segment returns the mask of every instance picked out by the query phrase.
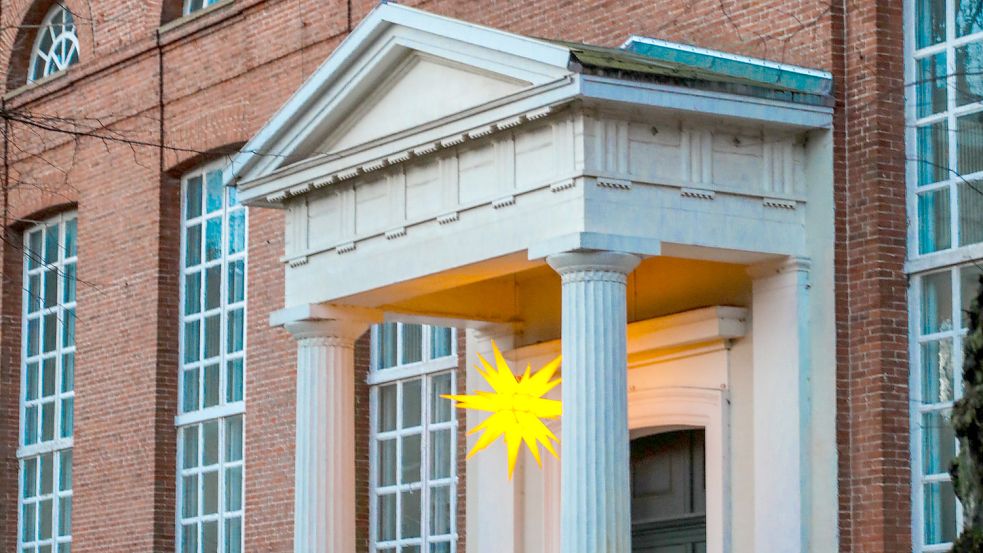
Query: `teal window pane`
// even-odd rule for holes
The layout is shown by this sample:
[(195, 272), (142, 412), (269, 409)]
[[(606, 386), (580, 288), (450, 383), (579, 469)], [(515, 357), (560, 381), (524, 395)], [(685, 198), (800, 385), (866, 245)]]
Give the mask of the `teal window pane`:
[(196, 320), (185, 323), (184, 338), (184, 362), (193, 362), (199, 360), (200, 354), (200, 321)]
[[(983, 98), (983, 43), (974, 42), (955, 49), (955, 92), (957, 105), (963, 105), (978, 102)], [(983, 2), (979, 3), (983, 7)]]
[(923, 488), (923, 509), (924, 543), (930, 545), (952, 542), (956, 535), (957, 522), (956, 515), (956, 499), (951, 481), (927, 483)]
[(37, 458), (29, 458), (24, 460), (23, 465), (23, 469), (22, 498), (31, 498), (37, 495)]
[(209, 310), (217, 308), (221, 305), (221, 285), (222, 265), (214, 265), (206, 269), (205, 274), (205, 309)]
[(75, 345), (76, 316), (74, 309), (68, 309), (63, 312), (62, 347), (71, 347)]
[(397, 363), (396, 359), (397, 343), (397, 323), (383, 323), (378, 326), (377, 352), (378, 368), (383, 369), (394, 367)]
[(227, 349), (227, 353), (235, 353), (243, 350), (244, 342), (244, 313), (243, 309), (234, 309), (229, 312), (227, 316), (228, 317), (227, 336), (228, 340)]
[(416, 324), (402, 324), (402, 356), (401, 363), (406, 364), (423, 361), (423, 332), (422, 325)]
[(945, 2), (937, 0), (916, 0), (916, 46), (920, 48), (941, 42), (945, 39)]
[(187, 219), (192, 219), (200, 216), (202, 212), (202, 180), (200, 176), (196, 176), (189, 178), (186, 182), (185, 198), (186, 216)]
[(226, 401), (231, 403), (243, 400), (243, 360), (239, 358), (228, 361), (227, 364)]
[(28, 235), (28, 251), (24, 253), (27, 258), (29, 269), (35, 269), (40, 266), (40, 261), (42, 258), (42, 232), (39, 230), (33, 232)]
[(964, 36), (983, 31), (983, 3), (978, 0), (954, 0), (956, 13), (955, 16), (956, 32), (957, 36)]
[(420, 537), (422, 527), (421, 512), (421, 503), (422, 497), (421, 490), (415, 490), (405, 491), (400, 494), (401, 518), (400, 530), (401, 538), (415, 538)]
[(182, 468), (188, 469), (196, 467), (198, 463), (198, 426), (190, 426), (181, 430), (182, 438)]
[(75, 301), (76, 289), (76, 283), (77, 279), (76, 274), (76, 264), (72, 263), (64, 266), (63, 273), (63, 303), (71, 303)]
[(452, 329), (444, 327), (431, 327), (431, 358), (437, 358), (452, 355)]
[(59, 481), (58, 488), (61, 492), (72, 490), (73, 458), (73, 454), (71, 449), (60, 452), (59, 469)]
[(38, 398), (39, 388), (39, 366), (37, 362), (27, 363), (25, 370), (25, 399), (28, 401), (34, 400)]
[(916, 162), (919, 185), (926, 185), (945, 180), (949, 177), (948, 162), (948, 122), (944, 120), (936, 123), (918, 128), (916, 133), (917, 155)]
[(65, 222), (65, 242), (64, 246), (66, 258), (74, 257), (77, 253), (77, 219), (72, 219)]
[(60, 429), (61, 437), (66, 438), (73, 436), (74, 408), (74, 399), (70, 397), (62, 400), (62, 403), (60, 413)]
[(201, 272), (192, 272), (185, 275), (185, 302), (184, 311), (186, 315), (198, 313), (201, 311)]
[(922, 473), (927, 475), (947, 473), (956, 454), (956, 438), (952, 426), (949, 411), (932, 411), (921, 415), (922, 456)]
[(236, 303), (244, 300), (245, 288), (245, 269), (243, 260), (238, 260), (228, 264), (228, 303)]
[(219, 314), (211, 316), (205, 318), (205, 337), (204, 358), (208, 359), (219, 355), (220, 351), (220, 332), (221, 318)]
[(219, 364), (215, 363), (204, 367), (203, 371), (203, 384), (204, 388), (203, 401), (203, 408), (211, 407), (219, 404), (220, 392), (220, 368)]
[(958, 170), (961, 177), (983, 170), (983, 111), (957, 118), (958, 140), (959, 144), (958, 151)]
[(961, 181), (957, 183), (958, 204), (959, 210), (958, 218), (960, 245), (968, 245), (983, 242), (983, 181)]
[(933, 404), (953, 401), (954, 396), (953, 363), (953, 351), (951, 339), (925, 343), (921, 345), (921, 404)]
[(233, 255), (243, 251), (245, 247), (246, 224), (245, 223), (245, 209), (239, 209), (230, 213), (229, 218), (228, 254)]
[(917, 79), (916, 94), (917, 116), (922, 117), (945, 111), (947, 106), (946, 58), (944, 52), (917, 60)]
[(222, 221), (221, 217), (217, 217), (206, 220), (206, 234), (205, 255), (206, 261), (218, 260), (222, 253), (222, 243), (221, 230)]
[(45, 245), (44, 260), (46, 264), (56, 263), (59, 258), (59, 228), (57, 224), (55, 224), (45, 228)]
[(74, 389), (74, 352), (64, 353), (62, 357), (62, 392), (67, 392)]
[(223, 204), (224, 189), (222, 185), (222, 175), (221, 171), (215, 170), (207, 172), (206, 179), (206, 190), (205, 194), (206, 198), (206, 212), (210, 213), (221, 209)]
[(183, 375), (182, 398), (183, 396), (182, 408), (183, 412), (189, 412), (199, 409), (199, 373), (198, 369), (189, 369), (183, 371)]
[(186, 247), (185, 260), (185, 267), (191, 267), (198, 265), (201, 261), (201, 224), (196, 224), (187, 228), (185, 236)]
[(225, 474), (225, 503), (224, 507), (226, 511), (239, 511), (242, 507), (242, 466), (227, 468)]
[(243, 417), (240, 415), (226, 418), (226, 439), (225, 462), (232, 462), (242, 460), (243, 456)]
[(947, 249), (951, 246), (950, 195), (949, 187), (919, 194), (917, 199), (919, 253), (927, 253)]

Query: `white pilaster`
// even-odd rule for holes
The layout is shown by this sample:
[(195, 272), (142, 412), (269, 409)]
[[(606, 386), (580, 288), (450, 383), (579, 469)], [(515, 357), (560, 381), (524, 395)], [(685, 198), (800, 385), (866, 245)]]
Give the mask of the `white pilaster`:
[(754, 547), (756, 551), (804, 552), (808, 550), (808, 527), (802, 523), (809, 518), (807, 497), (811, 480), (808, 442), (810, 418), (809, 391), (810, 369), (809, 320), (809, 265), (806, 259), (793, 258), (782, 262), (755, 266), (749, 272), (753, 278), (752, 297), (754, 504), (755, 510)]
[(355, 499), (354, 360), (354, 343), (367, 329), (370, 322), (363, 319), (332, 319), (328, 320), (302, 320), (283, 324), (298, 341), (296, 415), (294, 548), (295, 553), (334, 553), (355, 551)]
[(627, 275), (639, 264), (639, 257), (614, 251), (553, 254), (546, 260), (562, 276), (563, 436), (561, 463), (561, 552), (566, 553), (602, 552), (607, 553), (630, 553), (630, 526), (629, 440), (627, 411), (627, 338), (626, 289)]

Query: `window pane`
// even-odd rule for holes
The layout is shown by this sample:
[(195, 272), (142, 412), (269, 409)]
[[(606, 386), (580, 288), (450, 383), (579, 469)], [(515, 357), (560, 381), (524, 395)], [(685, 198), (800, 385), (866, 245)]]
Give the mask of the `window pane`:
[(73, 453), (71, 449), (69, 449), (61, 452), (59, 462), (59, 478), (58, 489), (63, 492), (71, 490), (72, 486), (73, 460)]
[(218, 438), (218, 421), (211, 421), (203, 424), (203, 465), (211, 465), (218, 462), (218, 453), (219, 449)]
[(185, 275), (185, 314), (188, 315), (201, 312), (201, 272), (193, 272)]
[(202, 553), (218, 553), (218, 521), (208, 521), (202, 523)]
[(385, 432), (395, 430), (397, 425), (397, 384), (393, 384), (385, 386), (381, 386), (378, 390), (378, 432)]
[(183, 396), (182, 411), (187, 412), (197, 410), (199, 407), (198, 390), (199, 386), (199, 380), (198, 369), (191, 369), (183, 371)]
[(185, 323), (184, 330), (184, 360), (186, 363), (198, 361), (200, 357), (200, 321), (195, 320)]
[(244, 250), (245, 246), (245, 234), (246, 230), (245, 219), (245, 209), (238, 209), (230, 213), (229, 218), (228, 254), (233, 255)]
[(379, 507), (377, 511), (378, 519), (377, 525), (378, 527), (378, 537), (380, 541), (388, 541), (396, 539), (396, 494), (379, 495), (378, 502)]
[(959, 145), (958, 150), (958, 173), (963, 176), (983, 170), (983, 111), (957, 118), (958, 140)]
[(186, 231), (185, 238), (186, 242), (185, 265), (188, 267), (192, 267), (201, 263), (201, 224), (196, 224), (189, 227)]
[(42, 365), (42, 388), (41, 393), (42, 397), (49, 397), (55, 394), (56, 358), (54, 357), (50, 357), (43, 360)]
[(221, 229), (222, 221), (221, 217), (215, 217), (207, 220), (206, 227), (205, 260), (208, 261), (219, 259), (222, 251), (221, 242), (222, 238), (221, 233)]
[(962, 323), (962, 328), (968, 328), (969, 322), (967, 313), (970, 308), (972, 301), (977, 297), (980, 292), (980, 278), (983, 273), (983, 268), (972, 265), (961, 268), (960, 275)]
[(38, 539), (40, 540), (51, 539), (53, 528), (53, 502), (50, 498), (39, 502), (38, 505)]
[(397, 439), (391, 439), (378, 442), (377, 460), (378, 470), (378, 486), (391, 486), (396, 484), (397, 464), (396, 456), (397, 448)]
[(421, 435), (403, 436), (401, 446), (401, 484), (407, 484), (419, 482), (421, 479)]
[(956, 12), (955, 19), (957, 36), (963, 36), (975, 33), (983, 30), (983, 5), (977, 0), (955, 0), (955, 8)]
[(402, 324), (402, 356), (401, 363), (406, 364), (422, 361), (423, 357), (422, 347), (423, 343), (422, 338), (422, 325), (414, 324)]
[(26, 364), (25, 385), (25, 400), (30, 401), (38, 398), (39, 386), (38, 363), (34, 362)]
[(41, 441), (50, 441), (54, 439), (55, 433), (55, 416), (54, 412), (55, 402), (49, 402), (43, 404), (41, 408)]
[(36, 534), (36, 504), (32, 503), (28, 504), (24, 504), (22, 508), (22, 541), (27, 542), (34, 541)]
[(416, 380), (405, 382), (402, 387), (402, 428), (411, 428), (420, 426), (421, 422), (422, 382), (421, 378)]
[(42, 348), (42, 353), (47, 353), (53, 351), (56, 346), (57, 329), (59, 324), (58, 315), (55, 313), (51, 313), (44, 316), (43, 321)]
[(951, 244), (951, 230), (949, 195), (949, 188), (947, 187), (918, 195), (918, 227), (919, 253), (928, 253), (949, 248)]
[(956, 440), (951, 423), (951, 417), (948, 411), (924, 413), (921, 418), (921, 425), (923, 456), (923, 474), (929, 474), (947, 473), (955, 456)]
[(197, 489), (198, 491), (198, 478), (196, 474), (192, 474), (183, 477), (181, 489), (182, 495), (182, 516), (186, 518), (197, 516), (198, 508)]
[(983, 43), (975, 42), (955, 49), (955, 92), (957, 105), (963, 105), (980, 101), (983, 97)]
[(182, 526), (181, 539), (182, 553), (197, 553), (197, 536), (198, 530), (196, 524), (192, 523), (192, 524)]
[(236, 518), (225, 519), (225, 540), (226, 544), (224, 552), (227, 553), (241, 553), (242, 534), (241, 527), (241, 518)]
[(24, 253), (28, 261), (28, 269), (35, 269), (40, 266), (40, 261), (42, 257), (42, 231), (36, 231), (28, 234), (28, 251)]
[(396, 331), (397, 326), (396, 323), (385, 323), (378, 326), (378, 344), (377, 348), (378, 368), (383, 369), (392, 367), (397, 364), (396, 357), (397, 344)]
[(204, 371), (204, 382), (203, 407), (207, 408), (213, 406), (218, 405), (220, 396), (220, 368), (219, 364), (216, 363), (205, 366)]
[(28, 276), (27, 305), (28, 303), (27, 311), (32, 314), (41, 308), (41, 276), (37, 274)]
[(222, 208), (223, 202), (224, 190), (222, 184), (222, 175), (221, 171), (214, 170), (208, 172), (206, 176), (206, 211), (210, 213)]
[(191, 426), (182, 429), (182, 468), (192, 468), (198, 465), (198, 426)]
[(917, 92), (916, 96), (917, 116), (923, 117), (944, 111), (946, 107), (946, 91), (947, 89), (945, 52), (917, 60)]
[(70, 352), (62, 355), (62, 392), (67, 392), (74, 389), (74, 353)]
[(431, 488), (430, 493), (431, 504), (430, 507), (430, 531), (431, 535), (444, 535), (450, 533), (450, 504), (451, 500), (450, 487), (446, 486)]
[(67, 309), (63, 312), (62, 319), (63, 324), (62, 335), (62, 347), (71, 347), (75, 345), (75, 332), (76, 318), (74, 309)]
[(451, 553), (451, 542), (440, 542), (438, 543), (431, 543), (430, 548), (430, 553)]
[(70, 496), (59, 498), (58, 532), (58, 536), (69, 536), (71, 532), (72, 497)]
[(916, 0), (916, 43), (918, 48), (920, 48), (938, 43), (945, 39), (945, 2), (937, 0)]
[(958, 189), (959, 221), (960, 246), (983, 242), (983, 181), (961, 181), (957, 183)]
[(63, 270), (63, 284), (64, 288), (63, 293), (63, 303), (71, 303), (75, 301), (76, 287), (76, 264), (72, 263), (65, 266)]
[(922, 299), (921, 305), (922, 317), (922, 334), (929, 334), (952, 329), (952, 301), (951, 272), (944, 271), (923, 276)]
[(74, 413), (74, 399), (70, 397), (62, 400), (60, 420), (60, 436), (64, 438), (72, 437), (73, 433)]
[(245, 285), (244, 260), (239, 260), (229, 264), (228, 269), (228, 303), (234, 303), (244, 301)]
[(924, 487), (924, 508), (923, 512), (924, 540), (926, 545), (952, 542), (956, 534), (956, 500), (951, 482), (928, 483)]
[(38, 408), (35, 406), (25, 408), (24, 433), (24, 445), (31, 445), (37, 443), (38, 435)]
[(45, 245), (44, 260), (46, 264), (56, 263), (59, 258), (59, 228), (56, 223), (45, 228)]
[(77, 219), (73, 218), (65, 222), (64, 253), (64, 257), (67, 258), (73, 257), (77, 255)]
[(400, 493), (401, 511), (400, 538), (415, 538), (421, 536), (421, 495), (420, 490), (411, 490)]
[(221, 316), (217, 314), (205, 318), (205, 337), (204, 358), (208, 359), (219, 355), (220, 351), (220, 334)]
[(225, 461), (230, 462), (242, 460), (243, 454), (243, 445), (242, 416), (236, 416), (226, 419), (226, 442)]
[(451, 430), (446, 429), (432, 432), (430, 436), (431, 440), (431, 478), (436, 479), (450, 477), (451, 471), (452, 456), (451, 453), (452, 449), (451, 445), (452, 441)]
[(936, 123), (918, 128), (916, 133), (917, 151), (918, 185), (926, 185), (948, 179), (948, 125), (946, 119)]
[(221, 282), (222, 268), (219, 264), (206, 269), (205, 276), (205, 309), (209, 310), (217, 308), (221, 305)]
[(231, 310), (228, 314), (228, 322), (227, 331), (228, 335), (227, 344), (227, 353), (235, 353), (243, 350), (244, 344), (244, 333), (243, 308)]
[(948, 340), (935, 341), (922, 344), (921, 349), (922, 395), (921, 404), (930, 404), (953, 401), (953, 393), (952, 342)]
[(38, 354), (39, 331), (40, 319), (35, 319), (28, 320), (26, 336), (26, 352), (27, 356), (33, 356)]
[(219, 488), (218, 471), (211, 471), (202, 474), (202, 510), (203, 514), (212, 514), (218, 512), (218, 494)]
[(225, 503), (224, 507), (225, 511), (236, 511), (241, 509), (242, 502), (242, 466), (227, 468), (225, 474)]
[(437, 423), (450, 421), (452, 417), (452, 412), (453, 408), (452, 401), (441, 397), (442, 395), (453, 394), (451, 386), (452, 378), (450, 373), (446, 373), (433, 377), (431, 384), (431, 423)]
[(227, 368), (226, 401), (231, 403), (243, 400), (243, 360), (240, 358), (228, 361)]
[(201, 215), (202, 201), (201, 176), (195, 176), (190, 178), (186, 182), (186, 193), (185, 197), (186, 215), (186, 219), (191, 219)]
[(37, 484), (37, 458), (31, 458), (23, 460), (22, 498), (30, 498), (36, 496)]

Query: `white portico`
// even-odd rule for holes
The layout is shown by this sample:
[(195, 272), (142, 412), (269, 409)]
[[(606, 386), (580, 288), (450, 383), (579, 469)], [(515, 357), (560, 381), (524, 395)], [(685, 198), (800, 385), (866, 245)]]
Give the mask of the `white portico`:
[(246, 205), (286, 210), (285, 307), (270, 318), (298, 338), (298, 368), (295, 546), (297, 553), (355, 551), (354, 340), (375, 321), (421, 321), (466, 327), (469, 359), (495, 341), (521, 364), (563, 352), (562, 454), (558, 466), (520, 468), (514, 481), (506, 481), (495, 450), (471, 460), (467, 473), (468, 552), (628, 552), (647, 539), (634, 490), (641, 487), (632, 440), (674, 429), (699, 429), (704, 442), (706, 503), (693, 509), (704, 515), (706, 552), (823, 551), (835, 543), (836, 518), (832, 277), (832, 163), (828, 74), (636, 38), (617, 49), (531, 39), (387, 3), (375, 9), (236, 158), (228, 174)]

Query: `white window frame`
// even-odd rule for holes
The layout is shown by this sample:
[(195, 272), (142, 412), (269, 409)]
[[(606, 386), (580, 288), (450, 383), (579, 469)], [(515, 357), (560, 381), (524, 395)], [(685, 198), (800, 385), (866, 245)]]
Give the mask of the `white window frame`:
[[(55, 2), (38, 27), (38, 31), (32, 48), (28, 71), (27, 82), (31, 83), (66, 69), (78, 62), (80, 54), (79, 42), (73, 14), (59, 2)], [(51, 22), (58, 14), (64, 14), (65, 20), (70, 24), (60, 25), (62, 31), (54, 35), (55, 26)], [(42, 51), (41, 44), (46, 34), (51, 37), (51, 43), (47, 49)], [(43, 64), (41, 75), (35, 76), (37, 64)], [(58, 56), (53, 55), (57, 47), (63, 50)], [(54, 63), (54, 70), (49, 70)], [(72, 61), (73, 52), (75, 61)]]
[[(429, 552), (429, 543), (449, 543), (451, 553), (457, 552), (458, 531), (457, 526), (457, 500), (459, 480), (457, 468), (458, 429), (459, 421), (456, 408), (451, 408), (451, 421), (431, 423), (431, 402), (430, 385), (434, 377), (450, 374), (452, 393), (457, 393), (458, 379), (456, 370), (458, 366), (457, 329), (451, 328), (451, 352), (445, 356), (431, 359), (431, 325), (422, 325), (422, 361), (380, 369), (378, 356), (379, 324), (371, 328), (370, 370), (366, 380), (370, 387), (370, 402), (369, 495), (369, 532), (370, 552), (397, 550), (401, 547), (416, 545), (423, 552)], [(421, 490), (421, 537), (381, 542), (376, 539), (378, 535), (378, 499), (381, 491), (398, 495), (409, 490)], [(378, 483), (378, 441), (398, 438), (396, 454), (397, 474), (401, 473), (402, 437), (421, 435), (421, 477), (419, 482), (411, 484), (398, 484), (381, 488)], [(430, 515), (430, 487), (450, 485), (450, 540), (429, 541)], [(430, 479), (430, 432), (450, 429), (452, 459), (450, 477), (439, 479)], [(422, 379), (421, 426), (410, 430), (402, 429), (402, 399), (403, 382)], [(397, 424), (395, 430), (379, 433), (378, 428), (378, 392), (381, 387), (397, 383)], [(403, 323), (396, 323), (397, 360), (402, 359)], [(397, 528), (401, 525), (401, 504), (397, 500), (396, 517)]]
[[(175, 529), (175, 549), (177, 553), (199, 553), (183, 551), (182, 524), (217, 521), (217, 548), (224, 553), (226, 545), (224, 520), (237, 517), (240, 521), (240, 552), (245, 550), (244, 536), (246, 463), (245, 442), (246, 425), (244, 416), (247, 393), (245, 383), (246, 367), (248, 304), (248, 256), (249, 238), (248, 209), (240, 204), (230, 210), (228, 199), (230, 190), (223, 186), (223, 203), (221, 209), (221, 252), (217, 259), (207, 262), (204, 251), (207, 238), (205, 220), (213, 218), (206, 214), (207, 174), (225, 169), (221, 159), (199, 166), (181, 176), (180, 274), (179, 313), (178, 414), (174, 420), (177, 431)], [(216, 358), (219, 369), (218, 404), (184, 411), (184, 372), (190, 366), (198, 369), (198, 399), (202, 403), (205, 389), (204, 378), (205, 361), (185, 362), (185, 322), (199, 321), (199, 348), (204, 348), (205, 317), (216, 315), (220, 318), (219, 354)], [(197, 475), (200, 489), (201, 473), (214, 471), (218, 473), (218, 511), (212, 514), (202, 514), (203, 496), (197, 492), (197, 515), (189, 518), (183, 517), (183, 477)], [(199, 311), (191, 315), (185, 314), (186, 282), (187, 229), (200, 224), (202, 249), (199, 262), (191, 272), (199, 273)], [(242, 349), (232, 355), (227, 350), (228, 336), (227, 313), (242, 308), (243, 342)], [(206, 286), (204, 276), (206, 267), (220, 266), (220, 306), (210, 309), (205, 306)], [(242, 210), (244, 227), (243, 250), (230, 256), (228, 252), (230, 219), (229, 212)], [(237, 461), (226, 460), (227, 428), (230, 420), (238, 417), (241, 422), (242, 455)], [(228, 385), (227, 362), (238, 359), (242, 362), (242, 400), (227, 402)], [(228, 266), (241, 260), (243, 264), (243, 300), (231, 304), (228, 300)], [(226, 510), (226, 471), (241, 469), (240, 509), (234, 511)], [(188, 218), (186, 201), (188, 180), (197, 176), (202, 179), (202, 214)], [(204, 425), (217, 422), (217, 462), (205, 465), (203, 447)], [(197, 462), (194, 467), (184, 468), (184, 432), (197, 428)], [(197, 549), (202, 550), (203, 544), (197, 539)]]
[[(57, 552), (58, 544), (70, 544), (72, 540), (71, 532), (66, 536), (58, 536), (60, 505), (63, 500), (73, 501), (73, 484), (69, 481), (67, 490), (59, 490), (59, 478), (63, 456), (72, 454), (74, 442), (74, 428), (68, 437), (62, 437), (62, 401), (71, 400), (74, 405), (75, 390), (63, 391), (63, 359), (66, 354), (75, 354), (76, 345), (64, 346), (64, 321), (66, 316), (75, 317), (78, 291), (78, 244), (77, 213), (71, 210), (37, 223), (23, 233), (22, 278), (23, 297), (21, 318), (22, 332), (20, 359), (21, 376), (19, 394), (17, 520), (17, 552), (39, 550), (40, 546), (50, 545), (53, 553)], [(34, 444), (25, 444), (25, 428), (28, 408), (41, 405), (42, 365), (45, 358), (54, 358), (53, 440), (41, 441), (42, 425), (39, 421), (36, 428), (37, 438)], [(40, 481), (40, 460), (48, 454), (53, 461), (51, 493), (35, 496), (28, 502), (24, 498), (25, 463), (35, 459), (35, 479)], [(39, 512), (37, 507), (44, 498), (50, 498), (52, 506), (52, 533), (48, 539), (39, 540)], [(57, 322), (54, 349), (47, 354), (42, 350), (43, 334), (40, 321), (48, 315), (54, 315)], [(55, 304), (49, 308), (43, 305), (44, 273), (52, 269), (58, 273)], [(60, 253), (54, 262), (45, 262), (44, 257), (46, 229), (53, 226), (58, 229), (57, 247)], [(24, 545), (24, 503), (35, 504), (33, 545)], [(33, 362), (38, 364), (37, 383), (38, 399), (29, 401), (25, 398), (28, 387), (28, 365)], [(66, 224), (76, 220), (75, 243), (75, 255), (66, 257), (61, 249), (65, 242)], [(64, 302), (65, 282), (65, 266), (73, 264), (76, 272), (73, 277), (75, 289), (72, 302)], [(28, 326), (31, 319), (38, 321), (38, 352), (28, 357)], [(30, 282), (31, 275), (40, 277), (35, 299), (41, 304), (35, 313), (28, 312), (31, 299)], [(29, 242), (31, 235), (42, 231), (41, 251), (34, 252)], [(31, 255), (37, 258), (37, 266), (30, 269), (28, 260)], [(77, 317), (74, 330), (77, 336)], [(71, 422), (74, 427), (74, 408)]]
[[(961, 376), (965, 330), (962, 326), (961, 269), (983, 258), (983, 243), (961, 245), (959, 218), (960, 212), (959, 183), (975, 180), (983, 188), (983, 171), (966, 174), (957, 174), (959, 146), (956, 118), (983, 111), (983, 103), (970, 103), (959, 107), (952, 84), (956, 73), (955, 48), (972, 43), (983, 43), (983, 31), (956, 38), (955, 0), (943, 0), (946, 12), (946, 38), (937, 44), (921, 48), (916, 47), (918, 0), (905, 0), (905, 39), (904, 44), (906, 95), (906, 190), (909, 225), (907, 235), (908, 253), (905, 270), (910, 277), (908, 294), (909, 310), (909, 376), (911, 457), (912, 547), (914, 553), (949, 552), (951, 543), (925, 545), (924, 510), (924, 485), (935, 482), (947, 482), (951, 479), (948, 474), (923, 475), (923, 464), (926, 453), (923, 449), (922, 415), (930, 412), (943, 413), (952, 408), (953, 400), (927, 405), (922, 397), (922, 345), (931, 342), (943, 343), (948, 339), (952, 345), (953, 399), (961, 398)], [(949, 188), (950, 202), (949, 225), (950, 247), (925, 254), (920, 253), (918, 193)], [(943, 120), (947, 121), (947, 163), (950, 170), (946, 179), (926, 186), (918, 185), (918, 167), (917, 128)], [(919, 117), (917, 112), (919, 75), (916, 60), (941, 54), (946, 53), (946, 72), (947, 84), (946, 107), (942, 112)], [(922, 304), (925, 278), (942, 273), (949, 274), (952, 304), (948, 313), (953, 317), (951, 327), (929, 334), (922, 334)], [(962, 507), (956, 499), (955, 515), (958, 533), (962, 526)], [(954, 448), (958, 456), (958, 441)]]

